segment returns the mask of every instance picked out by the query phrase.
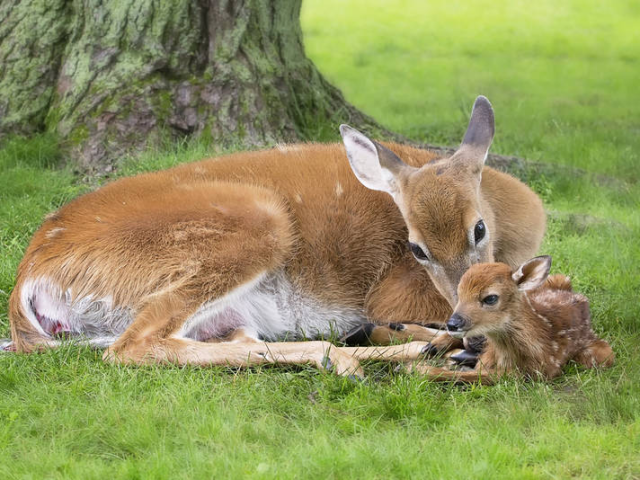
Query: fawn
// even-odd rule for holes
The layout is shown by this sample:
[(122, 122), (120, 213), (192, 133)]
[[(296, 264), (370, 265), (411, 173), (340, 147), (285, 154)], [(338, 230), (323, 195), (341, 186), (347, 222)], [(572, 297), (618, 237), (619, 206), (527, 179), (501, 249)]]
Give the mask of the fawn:
[[(165, 362), (184, 364), (312, 363), (319, 366), (334, 365), (339, 374), (358, 371), (357, 360), (325, 342), (274, 342), (284, 339), (316, 338), (347, 331), (368, 321), (443, 325), (456, 301), (456, 285), (465, 271), (476, 262), (499, 260), (515, 267), (538, 250), (545, 228), (545, 214), (538, 196), (514, 177), (483, 166), (494, 135), (494, 113), (486, 97), (477, 97), (462, 144), (450, 158), (440, 158), (432, 152), (397, 144), (380, 144), (347, 126), (340, 127), (344, 143), (280, 146), (270, 150), (239, 153), (119, 180), (78, 198), (48, 216), (31, 241), (19, 268), (9, 307), (13, 349), (22, 352), (57, 346), (62, 338), (72, 337), (106, 349), (104, 360), (132, 363)], [(446, 347), (452, 341), (448, 334), (415, 325), (420, 335)]]
[(435, 379), (471, 382), (481, 380), (489, 383), (502, 375), (513, 374), (536, 378), (551, 379), (561, 374), (562, 367), (571, 359), (589, 368), (597, 366), (610, 367), (614, 361), (614, 354), (608, 343), (595, 335), (591, 328), (588, 298), (572, 291), (571, 281), (563, 275), (549, 276), (551, 256), (540, 256), (527, 261), (514, 272), (508, 265), (501, 263), (478, 264), (473, 266), (464, 274), (458, 287), (458, 303), (453, 314), (445, 325), (451, 336), (460, 337), (486, 335), (486, 344), (473, 371), (453, 371), (435, 367), (416, 365), (415, 369)]

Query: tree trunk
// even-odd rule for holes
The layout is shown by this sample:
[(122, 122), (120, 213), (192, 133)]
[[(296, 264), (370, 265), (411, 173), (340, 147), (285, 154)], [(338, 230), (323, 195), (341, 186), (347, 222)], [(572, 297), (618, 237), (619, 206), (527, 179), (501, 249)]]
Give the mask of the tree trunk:
[(237, 144), (251, 146), (310, 138), (341, 122), (350, 122), (365, 128), (377, 128), (375, 122), (346, 102), (338, 90), (327, 83), (304, 53), (299, 17), (301, 0), (2, 0), (0, 7), (0, 137), (13, 133), (27, 135), (44, 131), (55, 132), (65, 152), (82, 167), (95, 169), (110, 165), (123, 154), (184, 136), (197, 136), (220, 145)]

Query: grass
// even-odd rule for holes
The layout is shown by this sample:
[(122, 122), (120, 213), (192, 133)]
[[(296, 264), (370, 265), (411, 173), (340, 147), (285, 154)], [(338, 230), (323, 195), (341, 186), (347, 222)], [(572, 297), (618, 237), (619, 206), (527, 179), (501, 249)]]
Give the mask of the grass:
[[(611, 342), (618, 356), (615, 368), (600, 372), (568, 367), (563, 378), (549, 384), (505, 380), (493, 388), (434, 385), (416, 376), (394, 373), (387, 365), (367, 365), (367, 382), (357, 384), (309, 369), (264, 368), (237, 372), (222, 368), (123, 368), (104, 365), (95, 352), (72, 346), (34, 356), (0, 355), (0, 473), (9, 478), (163, 478), (236, 477), (276, 478), (411, 477), (442, 478), (636, 478), (640, 477), (640, 375), (639, 331), (640, 251), (640, 91), (637, 86), (640, 7), (637, 2), (541, 1), (532, 3), (505, 0), (462, 2), (305, 0), (302, 14), (307, 50), (324, 74), (344, 91), (348, 99), (392, 129), (419, 141), (456, 145), (462, 136), (473, 99), (480, 92), (492, 99), (497, 115), (497, 137), (492, 151), (584, 169), (588, 174), (578, 177), (564, 169), (555, 174), (530, 174), (530, 184), (543, 198), (551, 218), (542, 251), (554, 256), (554, 269), (571, 275), (577, 288), (591, 297), (594, 328)], [(51, 138), (7, 141), (0, 155), (0, 335), (8, 335), (7, 304), (18, 261), (43, 215), (90, 188), (67, 169), (55, 168), (60, 159)], [(162, 168), (209, 155), (204, 147), (180, 146), (169, 152), (150, 152), (120, 169), (121, 176)]]

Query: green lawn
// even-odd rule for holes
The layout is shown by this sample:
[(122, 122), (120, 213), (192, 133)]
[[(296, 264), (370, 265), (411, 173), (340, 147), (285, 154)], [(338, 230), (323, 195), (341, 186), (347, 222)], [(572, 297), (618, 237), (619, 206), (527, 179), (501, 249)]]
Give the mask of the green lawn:
[[(35, 356), (0, 355), (0, 473), (9, 478), (207, 478), (211, 477), (292, 478), (397, 477), (428, 478), (640, 478), (640, 273), (640, 47), (640, 3), (633, 1), (462, 1), (304, 0), (303, 17), (307, 51), (327, 77), (356, 105), (390, 128), (416, 140), (455, 146), (463, 134), (474, 97), (481, 93), (490, 97), (496, 112), (497, 134), (493, 152), (584, 169), (586, 176), (567, 169), (542, 175), (529, 172), (530, 183), (544, 200), (551, 217), (542, 252), (554, 255), (554, 270), (570, 274), (576, 288), (590, 296), (595, 330), (610, 341), (617, 355), (616, 367), (600, 372), (568, 367), (564, 377), (550, 384), (505, 381), (494, 387), (456, 387), (431, 384), (416, 376), (398, 374), (386, 365), (368, 365), (366, 382), (357, 384), (310, 369), (267, 368), (236, 372), (225, 369), (128, 368), (103, 365), (98, 353), (72, 346)], [(55, 168), (59, 158), (48, 137), (11, 142), (0, 153), (0, 336), (8, 336), (7, 302), (21, 254), (44, 214), (90, 188), (68, 171)], [(130, 174), (206, 157), (203, 147), (184, 147), (169, 153), (145, 153), (140, 163), (128, 162), (119, 174)]]

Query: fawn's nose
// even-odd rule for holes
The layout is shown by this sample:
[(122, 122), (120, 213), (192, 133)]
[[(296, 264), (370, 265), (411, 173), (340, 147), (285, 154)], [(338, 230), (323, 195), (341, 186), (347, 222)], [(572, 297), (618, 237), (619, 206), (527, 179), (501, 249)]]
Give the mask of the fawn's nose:
[(461, 331), (466, 329), (467, 321), (466, 319), (457, 313), (454, 313), (446, 323), (447, 330), (451, 332), (456, 332)]

